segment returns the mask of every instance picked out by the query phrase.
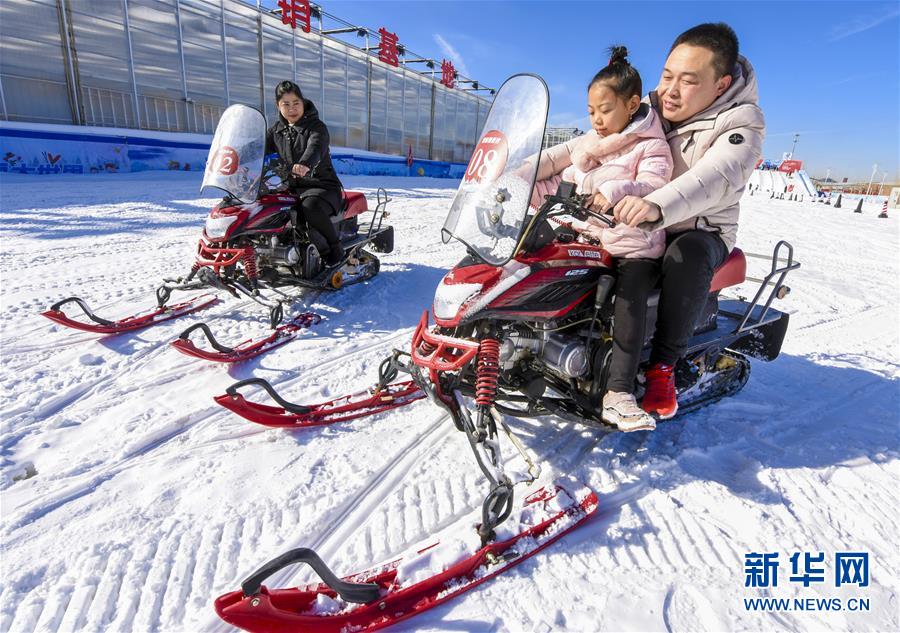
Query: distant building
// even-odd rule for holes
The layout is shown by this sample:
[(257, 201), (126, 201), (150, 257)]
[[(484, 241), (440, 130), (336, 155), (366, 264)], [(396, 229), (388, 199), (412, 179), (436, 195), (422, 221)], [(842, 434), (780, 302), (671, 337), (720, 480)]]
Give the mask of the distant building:
[(584, 132), (577, 128), (548, 127), (545, 132), (543, 143), (543, 148), (551, 147), (567, 141), (583, 134)]
[(814, 178), (812, 179), (816, 186), (824, 191), (831, 191), (862, 195), (868, 190), (869, 194), (877, 196), (882, 195), (888, 195), (893, 188), (900, 186), (900, 183), (890, 183), (886, 182), (882, 184), (878, 181), (870, 183), (869, 181), (838, 182), (830, 178), (828, 182)]
[[(212, 135), (225, 108), (236, 103), (258, 108), (273, 124), (277, 119), (273, 88), (284, 79), (296, 81), (328, 127), (333, 146), (459, 163), (468, 162), (492, 103), (475, 92), (490, 89), (460, 75), (452, 75), (463, 88), (448, 88), (437, 62), (402, 48), (380, 32), (351, 25), (309, 2), (265, 0), (264, 6), (257, 0), (1, 0), (0, 11), (0, 121), (96, 126)], [(293, 17), (286, 20), (282, 13), (289, 10)], [(308, 13), (297, 15), (304, 5)]]

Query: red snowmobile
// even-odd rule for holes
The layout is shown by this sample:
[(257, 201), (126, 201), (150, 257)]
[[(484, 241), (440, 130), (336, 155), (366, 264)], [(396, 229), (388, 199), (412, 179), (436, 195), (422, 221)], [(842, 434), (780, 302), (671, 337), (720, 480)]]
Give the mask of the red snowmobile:
[[(371, 278), (379, 271), (379, 260), (364, 248), (390, 253), (393, 248), (393, 228), (383, 224), (388, 198), (383, 189), (378, 190), (377, 206), (369, 223), (360, 226), (359, 215), (369, 210), (365, 196), (358, 192), (343, 192), (342, 207), (333, 219), (344, 250), (343, 260), (338, 266), (326, 267), (319, 254), (328, 248), (324, 237), (306, 223), (296, 210), (298, 198), (289, 191), (287, 169), (276, 156), (264, 157), (265, 119), (259, 111), (247, 106), (236, 105), (229, 108), (220, 121), (210, 152), (202, 188), (216, 188), (226, 192), (226, 198), (210, 212), (198, 244), (196, 260), (184, 283), (189, 285), (195, 278), (209, 285), (245, 295), (277, 311), (281, 302), (260, 295), (262, 286), (274, 291), (279, 287), (292, 286), (335, 289)], [(280, 315), (273, 311), (273, 324), (280, 321)]]
[[(537, 463), (508, 426), (503, 416), (563, 418), (593, 427), (610, 428), (599, 416), (610, 361), (615, 272), (610, 254), (599, 245), (578, 241), (572, 225), (591, 218), (613, 225), (610, 217), (587, 210), (571, 184), (565, 184), (537, 210), (529, 208), (549, 102), (545, 82), (531, 74), (509, 78), (498, 93), (442, 230), (445, 243), (453, 239), (465, 245), (468, 253), (440, 282), (431, 305), (436, 326), (430, 327), (427, 311), (423, 314), (408, 352), (397, 351), (382, 365), (378, 385), (367, 395), (315, 405), (296, 405), (282, 399), (269, 384), (256, 378), (234, 384), (217, 402), (261, 424), (290, 427), (323, 424), (404, 405), (425, 394), (448, 411), (457, 429), (463, 432), (490, 487), (478, 517), (463, 527), (479, 537), (482, 548), (416, 582), (384, 572), (391, 565), (405, 566), (428, 550), (413, 549), (399, 562), (340, 581), (309, 550), (296, 550), (266, 565), (246, 582), (242, 590), (219, 598), (215, 608), (223, 619), (246, 630), (373, 630), (427, 609), (530, 556), (542, 542), (531, 531), (546, 520), (559, 522), (552, 530), (557, 537), (577, 524), (597, 506), (591, 491), (567, 492), (568, 485), (548, 484), (535, 495), (555, 494), (558, 515), (547, 509), (511, 528), (503, 523), (520, 515), (522, 505), (514, 504), (513, 485), (538, 479)], [(790, 316), (771, 308), (773, 300), (786, 294), (785, 275), (798, 267), (790, 243), (777, 243), (771, 268), (752, 301), (719, 298), (720, 290), (745, 282), (746, 256), (736, 248), (713, 278), (704, 314), (676, 371), (681, 415), (739, 391), (749, 378), (749, 356), (772, 361), (779, 353)], [(297, 561), (310, 563), (324, 584), (303, 589), (268, 590), (260, 584), (271, 574)], [(510, 475), (505, 471), (500, 445), (508, 441), (527, 465), (527, 474)], [(261, 385), (280, 407), (246, 401), (239, 390), (249, 384)], [(343, 608), (330, 615), (315, 611), (314, 602), (322, 594), (340, 600)], [(650, 299), (647, 343), (654, 331), (658, 294)], [(401, 372), (409, 374), (411, 381), (388, 384)], [(529, 495), (523, 506), (529, 508), (535, 496)], [(528, 545), (516, 540), (529, 535)]]
[[(77, 296), (55, 303), (44, 315), (62, 325), (94, 332), (113, 333), (141, 328), (207, 307), (216, 300), (209, 295), (167, 307), (171, 292), (210, 289), (225, 290), (235, 296), (243, 295), (269, 308), (271, 328), (276, 328), (283, 318), (283, 303), (293, 299), (282, 290), (286, 287), (337, 288), (371, 278), (379, 271), (379, 260), (368, 249), (389, 253), (393, 248), (393, 228), (384, 223), (388, 198), (383, 188), (378, 190), (376, 207), (367, 223), (359, 224), (360, 216), (369, 211), (364, 193), (343, 191), (341, 211), (333, 218), (345, 253), (340, 265), (327, 267), (318, 254), (327, 247), (324, 238), (306, 224), (296, 211), (297, 198), (287, 189), (287, 172), (276, 158), (264, 157), (266, 121), (258, 109), (236, 104), (224, 111), (211, 146), (201, 191), (214, 189), (227, 194), (206, 218), (193, 265), (185, 279), (166, 280), (157, 290), (157, 308), (145, 314), (114, 321), (99, 318)], [(252, 343), (254, 354), (221, 346), (201, 323), (184, 332), (175, 346), (182, 352), (216, 360), (242, 360), (270, 348), (275, 340), (286, 343), (287, 335), (299, 330), (297, 317), (280, 328), (272, 341)], [(195, 347), (188, 337), (192, 331), (201, 329), (218, 353), (208, 353)], [(61, 307), (70, 303), (77, 304), (92, 322), (76, 321), (62, 312)], [(304, 326), (309, 324), (309, 315), (302, 315)]]

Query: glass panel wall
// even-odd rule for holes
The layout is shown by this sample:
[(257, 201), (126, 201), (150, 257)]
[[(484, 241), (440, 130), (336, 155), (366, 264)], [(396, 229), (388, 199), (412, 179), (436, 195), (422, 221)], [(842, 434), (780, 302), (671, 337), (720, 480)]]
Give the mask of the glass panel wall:
[[(292, 78), (315, 104), (335, 146), (364, 149), (404, 156), (410, 148), (414, 157), (465, 163), (488, 112), (488, 102), (465, 91), (448, 89), (412, 69), (391, 67), (347, 42), (330, 39), (284, 25), (279, 17), (240, 0), (1, 0), (0, 15), (0, 118), (189, 132), (212, 133), (223, 110), (232, 103), (243, 103), (263, 110), (271, 123), (275, 120), (274, 87), (280, 80)], [(64, 38), (63, 21), (69, 25), (68, 38)], [(72, 58), (71, 71), (66, 55)]]
[(0, 87), (3, 98), (0, 105), (4, 119), (16, 121), (36, 121), (48, 123), (73, 123), (66, 75), (67, 69), (61, 46), (56, 2), (49, 0), (3, 0), (0, 5)]

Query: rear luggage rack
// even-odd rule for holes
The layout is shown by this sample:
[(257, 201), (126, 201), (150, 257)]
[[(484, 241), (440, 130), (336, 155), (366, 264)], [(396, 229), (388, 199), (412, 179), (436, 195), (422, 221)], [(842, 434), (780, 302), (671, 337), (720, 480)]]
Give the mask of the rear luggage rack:
[(373, 213), (373, 217), (371, 223), (369, 224), (367, 237), (371, 237), (374, 232), (380, 231), (383, 221), (387, 214), (386, 208), (388, 203), (391, 199), (389, 198), (385, 189), (383, 188), (378, 188), (377, 193), (377, 202), (376, 207)]
[[(787, 274), (800, 267), (800, 263), (794, 261), (792, 245), (785, 240), (781, 240), (775, 245), (771, 260), (771, 270), (761, 281), (754, 278), (747, 278), (753, 281), (758, 281), (760, 285), (752, 301), (748, 304), (743, 314), (726, 311), (722, 312), (741, 321), (731, 334), (742, 334), (769, 324), (773, 323), (782, 317), (781, 312), (775, 311), (776, 315), (766, 321), (774, 298), (782, 298), (790, 291), (784, 284)], [(762, 308), (759, 304), (766, 286), (773, 286)], [(781, 257), (783, 248), (786, 249), (787, 257)], [(761, 257), (749, 254), (753, 257)]]

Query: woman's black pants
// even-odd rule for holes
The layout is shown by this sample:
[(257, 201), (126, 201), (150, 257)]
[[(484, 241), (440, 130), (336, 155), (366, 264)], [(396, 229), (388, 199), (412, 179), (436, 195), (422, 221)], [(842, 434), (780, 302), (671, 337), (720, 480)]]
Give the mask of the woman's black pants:
[(305, 219), (308, 225), (322, 235), (331, 249), (340, 249), (340, 241), (332, 219), (335, 207), (326, 199), (318, 195), (308, 195), (301, 198), (298, 205), (301, 217)]

